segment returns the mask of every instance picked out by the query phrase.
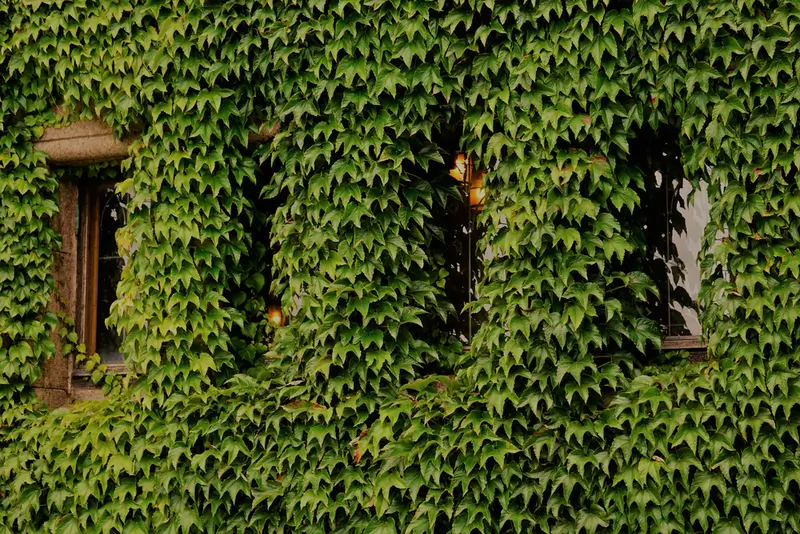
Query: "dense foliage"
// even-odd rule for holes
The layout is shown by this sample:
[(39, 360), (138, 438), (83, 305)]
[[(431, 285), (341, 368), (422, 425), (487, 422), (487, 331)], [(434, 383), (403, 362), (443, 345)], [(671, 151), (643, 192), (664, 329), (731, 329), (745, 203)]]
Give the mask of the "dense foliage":
[[(0, 1), (0, 532), (594, 532), (768, 532), (800, 530), (798, 342), (800, 338), (800, 136), (795, 132), (800, 101), (800, 9), (787, 1), (611, 0), (395, 0), (176, 2)], [(46, 413), (31, 388), (43, 360), (54, 353), (59, 319), (46, 309), (51, 296), (58, 175), (32, 147), (44, 126), (88, 116), (101, 116), (120, 134), (142, 132), (123, 165), (121, 190), (133, 189), (130, 224), (118, 235), (119, 247), (131, 255), (110, 320), (124, 332), (129, 376), (103, 400)], [(708, 343), (708, 359), (661, 354), (658, 327), (643, 311), (654, 283), (641, 271), (646, 243), (638, 223), (647, 176), (628, 152), (638, 132), (677, 131), (685, 175), (708, 186), (713, 216), (704, 238), (702, 320)], [(435, 216), (451, 194), (442, 134), (460, 129), (462, 146), (487, 168), (487, 202), (480, 217), (493, 258), (486, 265), (477, 306), (489, 309), (471, 348), (464, 352), (444, 326), (454, 311), (444, 291), (446, 277)], [(271, 287), (297, 315), (273, 337), (265, 312)], [(277, 136), (259, 147), (248, 145), (248, 132), (278, 124)]]

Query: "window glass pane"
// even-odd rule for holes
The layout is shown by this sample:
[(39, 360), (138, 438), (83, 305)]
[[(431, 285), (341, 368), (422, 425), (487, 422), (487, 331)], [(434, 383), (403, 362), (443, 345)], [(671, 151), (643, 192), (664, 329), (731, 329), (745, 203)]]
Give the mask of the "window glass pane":
[(709, 212), (710, 208), (706, 187), (697, 190), (689, 202), (689, 197), (692, 187), (688, 181), (673, 180), (674, 212), (668, 219), (670, 226), (670, 236), (674, 249), (674, 257), (671, 262), (670, 283), (667, 287), (672, 311), (670, 315), (667, 335), (700, 335), (701, 331), (696, 304), (699, 294), (701, 281), (698, 258), (701, 248), (701, 239), (705, 228), (709, 221)]
[(122, 363), (122, 356), (119, 350), (122, 342), (122, 336), (118, 335), (115, 329), (107, 327), (105, 323), (110, 313), (110, 308), (116, 297), (116, 290), (125, 262), (124, 258), (119, 255), (115, 237), (116, 231), (124, 226), (127, 222), (127, 213), (126, 198), (115, 193), (113, 185), (105, 185), (98, 188), (98, 203), (100, 211), (98, 215), (99, 234), (98, 251), (98, 279), (96, 311), (97, 315), (96, 350), (105, 363)]
[(700, 274), (698, 256), (704, 231), (710, 219), (710, 208), (706, 187), (702, 186), (692, 194), (693, 186), (684, 174), (677, 132), (664, 128), (656, 132), (642, 131), (631, 144), (631, 161), (643, 172), (645, 184), (641, 208), (637, 217), (644, 234), (646, 253), (644, 269), (657, 285), (660, 294), (650, 302), (650, 316), (660, 322), (664, 336), (697, 336), (701, 334), (697, 305), (700, 287)]

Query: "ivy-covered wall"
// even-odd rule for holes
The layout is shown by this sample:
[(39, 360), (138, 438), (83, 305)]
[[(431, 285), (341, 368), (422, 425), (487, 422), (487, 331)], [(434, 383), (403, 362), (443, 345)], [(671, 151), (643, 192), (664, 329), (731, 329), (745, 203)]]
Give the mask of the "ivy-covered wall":
[[(795, 132), (800, 101), (800, 7), (786, 1), (612, 0), (395, 0), (174, 2), (0, 1), (0, 532), (688, 532), (791, 532), (800, 530), (799, 408), (800, 274), (800, 136)], [(133, 188), (130, 223), (117, 237), (120, 248), (130, 254), (110, 321), (124, 332), (128, 378), (107, 380), (108, 399), (46, 412), (31, 389), (43, 361), (55, 353), (54, 334), (72, 351), (69, 321), (46, 311), (53, 291), (52, 264), (61, 239), (52, 228), (60, 176), (32, 146), (45, 126), (98, 115), (121, 134), (141, 132), (122, 168), (124, 189)], [(644, 312), (653, 284), (643, 271), (645, 244), (639, 223), (648, 178), (629, 153), (638, 131), (678, 131), (685, 174), (710, 192), (712, 220), (704, 236), (702, 308), (708, 358), (661, 353), (658, 327)], [(475, 306), (488, 307), (487, 318), (467, 352), (445, 330), (451, 313), (436, 218), (452, 189), (442, 135), (460, 130), (460, 145), (487, 168), (482, 247), (492, 248)], [(287, 308), (302, 303), (290, 325), (274, 333), (265, 314), (271, 287)], [(248, 143), (248, 132), (279, 123), (275, 138), (257, 147)]]

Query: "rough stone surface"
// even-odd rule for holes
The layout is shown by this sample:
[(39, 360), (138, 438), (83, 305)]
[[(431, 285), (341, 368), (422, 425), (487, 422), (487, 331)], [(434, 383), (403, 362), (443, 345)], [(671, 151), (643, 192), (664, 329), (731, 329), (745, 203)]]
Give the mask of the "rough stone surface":
[(37, 387), (33, 387), (36, 394), (47, 406), (51, 410), (67, 405), (70, 400), (67, 392), (61, 389), (53, 389)]
[[(53, 273), (55, 281), (55, 290), (49, 307), (49, 311), (65, 313), (75, 318), (77, 286), (77, 264), (78, 248), (76, 230), (76, 218), (78, 214), (78, 188), (76, 183), (66, 180), (59, 183), (59, 214), (50, 222), (62, 237), (62, 247), (54, 255)], [(68, 394), (70, 388), (71, 372), (71, 363), (68, 358), (63, 357), (58, 336), (54, 335), (57, 352), (55, 356), (44, 362), (40, 378), (34, 385), (41, 388), (58, 389)]]
[(100, 388), (88, 386), (86, 387), (76, 387), (72, 389), (70, 400), (74, 402), (86, 401), (101, 400), (105, 398)]
[(34, 146), (37, 150), (45, 151), (51, 163), (63, 165), (78, 165), (127, 158), (129, 142), (115, 138), (112, 129), (106, 124), (98, 120), (82, 120), (63, 127), (51, 127), (46, 129), (42, 137)]
[[(127, 157), (130, 140), (121, 140), (114, 137), (112, 128), (100, 120), (85, 119), (62, 127), (48, 127), (38, 142), (34, 144), (35, 148), (46, 153), (51, 163), (58, 165), (85, 165), (99, 162), (123, 159)], [(261, 143), (273, 137), (279, 129), (279, 123), (269, 126), (262, 126), (256, 134), (250, 134), (249, 139), (250, 143)]]

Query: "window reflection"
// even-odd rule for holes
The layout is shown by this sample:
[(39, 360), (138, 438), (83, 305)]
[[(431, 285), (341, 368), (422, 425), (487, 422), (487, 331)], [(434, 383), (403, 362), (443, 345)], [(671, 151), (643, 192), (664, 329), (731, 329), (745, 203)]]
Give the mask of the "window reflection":
[(645, 270), (657, 284), (660, 295), (658, 299), (653, 298), (649, 304), (652, 317), (660, 322), (664, 336), (700, 336), (701, 330), (698, 315), (697, 300), (700, 288), (700, 273), (698, 260), (703, 232), (710, 219), (710, 206), (705, 185), (694, 191), (691, 183), (684, 175), (677, 132), (664, 127), (657, 132), (642, 131), (631, 144), (631, 160), (644, 174), (645, 190), (638, 216), (646, 246)]

